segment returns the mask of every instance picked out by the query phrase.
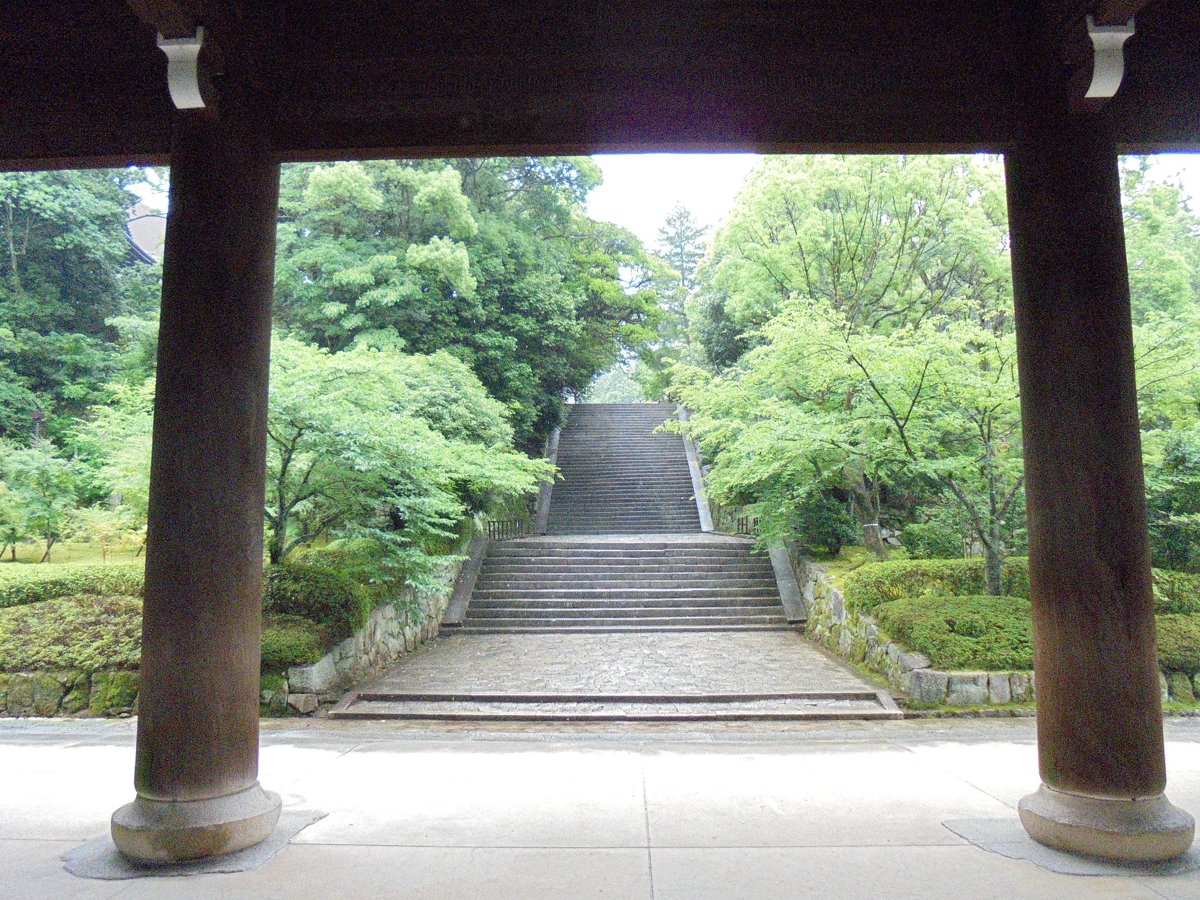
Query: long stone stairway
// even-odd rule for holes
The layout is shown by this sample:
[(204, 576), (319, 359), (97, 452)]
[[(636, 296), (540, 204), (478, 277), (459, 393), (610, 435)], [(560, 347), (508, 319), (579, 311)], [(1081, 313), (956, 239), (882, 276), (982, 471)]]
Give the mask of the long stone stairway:
[(700, 526), (684, 444), (680, 435), (656, 430), (675, 413), (671, 404), (577, 404), (572, 406), (559, 440), (557, 462), (562, 479), (553, 489), (547, 532), (552, 535), (635, 533), (639, 534), (700, 533)]
[(353, 692), (331, 712), (332, 717), (489, 721), (675, 721), (891, 718), (901, 715), (890, 698), (803, 640), (803, 609), (783, 603), (772, 562), (746, 539), (702, 532), (686, 450), (680, 435), (656, 431), (675, 411), (666, 404), (580, 405), (572, 407), (557, 447), (562, 480), (553, 487), (546, 535), (492, 543), (477, 574), (465, 612), (442, 623), (442, 638), (364, 690)]

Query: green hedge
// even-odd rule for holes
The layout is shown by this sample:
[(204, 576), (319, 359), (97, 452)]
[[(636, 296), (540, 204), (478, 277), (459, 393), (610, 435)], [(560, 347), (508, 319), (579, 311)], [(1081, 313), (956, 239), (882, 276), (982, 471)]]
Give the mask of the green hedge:
[(294, 666), (308, 665), (317, 662), (336, 642), (326, 629), (303, 617), (281, 615), (264, 617), (261, 653), (262, 657), (261, 666), (264, 671), (279, 670)]
[[(80, 595), (0, 610), (0, 672), (75, 671), (88, 673), (115, 670), (136, 670), (140, 661), (142, 601), (139, 597)], [(262, 651), (264, 669), (278, 669), (315, 662), (338, 641), (329, 628), (301, 617), (268, 615), (264, 617)]]
[(144, 580), (144, 562), (132, 563), (92, 564), (0, 564), (0, 609), (30, 604), (62, 597), (86, 595), (137, 596), (142, 595)]
[(1190, 676), (1200, 672), (1200, 615), (1176, 614), (1165, 614), (1156, 617), (1158, 655), (1160, 667), (1167, 672), (1183, 672)]
[(264, 609), (271, 614), (299, 617), (327, 626), (333, 636), (338, 640), (348, 637), (365, 624), (375, 604), (369, 590), (345, 572), (305, 563), (290, 563), (269, 568), (264, 596)]
[(137, 669), (140, 659), (141, 621), (142, 602), (139, 597), (79, 595), (55, 598), (38, 603), (0, 610), (0, 672), (24, 672), (46, 670), (73, 670), (87, 672), (114, 669)]
[[(922, 559), (867, 564), (845, 576), (843, 594), (850, 609), (868, 613), (881, 604), (918, 596), (962, 596), (983, 594), (985, 589), (984, 559), (977, 557), (966, 559)], [(1153, 573), (1156, 614), (1200, 614), (1200, 575), (1155, 569)], [(1004, 591), (1006, 595), (1028, 599), (1030, 595), (1028, 558), (1012, 556), (1004, 561)]]
[[(970, 596), (984, 594), (986, 583), (983, 558), (946, 560), (940, 559), (884, 562), (865, 565), (845, 576), (843, 594), (848, 607), (857, 611), (869, 613), (881, 604), (925, 596)], [(1012, 557), (1004, 562), (1004, 591), (1007, 596), (1029, 598), (1028, 562), (1026, 558)]]
[(883, 629), (905, 646), (929, 657), (935, 668), (957, 670), (967, 669), (988, 670), (1033, 669), (1033, 638), (1031, 604), (1027, 599), (1015, 597), (965, 596), (933, 596), (925, 595), (886, 602), (877, 607), (872, 614)]

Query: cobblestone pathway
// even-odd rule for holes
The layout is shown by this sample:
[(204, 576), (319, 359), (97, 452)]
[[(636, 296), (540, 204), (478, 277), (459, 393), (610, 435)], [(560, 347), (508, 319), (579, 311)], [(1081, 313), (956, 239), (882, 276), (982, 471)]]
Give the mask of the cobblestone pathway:
[(459, 634), (436, 639), (419, 652), (408, 655), (382, 678), (359, 689), (367, 691), (451, 693), (457, 692), (659, 694), (755, 693), (875, 689), (867, 681), (813, 647), (798, 632), (755, 632), (631, 633), (595, 634)]

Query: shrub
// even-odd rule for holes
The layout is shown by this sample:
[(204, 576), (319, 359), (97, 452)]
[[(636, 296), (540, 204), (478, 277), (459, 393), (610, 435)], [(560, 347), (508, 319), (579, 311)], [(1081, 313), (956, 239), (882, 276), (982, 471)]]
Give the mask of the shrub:
[[(985, 590), (986, 582), (983, 558), (944, 560), (906, 560), (868, 564), (846, 575), (844, 581), (844, 595), (847, 605), (854, 610), (869, 613), (883, 603), (925, 596), (956, 596), (979, 595)], [(1028, 560), (1020, 557), (1011, 557), (1004, 562), (1004, 589), (1007, 595), (1029, 599)]]
[(1200, 613), (1200, 575), (1159, 569), (1153, 571), (1154, 579), (1155, 609), (1157, 613), (1168, 614), (1187, 614)]
[(71, 670), (89, 672), (113, 669), (137, 669), (140, 659), (142, 601), (138, 597), (80, 595), (57, 598), (0, 611), (0, 670), (8, 672), (50, 670)]
[(954, 559), (962, 557), (964, 547), (961, 533), (955, 528), (936, 523), (913, 523), (904, 527), (901, 534), (901, 543), (912, 559)]
[(341, 573), (369, 594), (374, 604), (378, 605), (399, 593), (399, 577), (394, 566), (389, 565), (387, 550), (378, 541), (368, 538), (348, 538), (337, 540), (321, 547), (298, 550), (289, 558), (291, 562)]
[(270, 615), (264, 618), (263, 626), (261, 666), (263, 670), (274, 670), (316, 663), (336, 641), (331, 637), (328, 630), (305, 618), (288, 615)]
[(1156, 616), (1158, 655), (1160, 667), (1167, 672), (1184, 672), (1190, 676), (1200, 670), (1200, 615), (1167, 614)]
[(370, 593), (350, 575), (335, 569), (303, 563), (289, 563), (268, 568), (263, 608), (273, 614), (300, 617), (328, 627), (337, 640), (350, 636), (365, 624), (374, 606)]
[(1033, 665), (1033, 637), (1031, 603), (1026, 599), (1015, 597), (967, 596), (919, 596), (884, 603), (875, 609), (874, 615), (882, 627), (900, 643), (929, 657), (935, 667), (943, 669), (1031, 669)]
[(136, 563), (90, 564), (8, 564), (0, 565), (0, 608), (19, 606), (62, 597), (84, 595), (139, 596), (143, 593), (144, 575), (144, 564), (140, 561)]
[(790, 529), (803, 548), (835, 556), (845, 544), (854, 542), (858, 538), (860, 530), (857, 522), (847, 509), (845, 504), (833, 497), (814, 491), (804, 496), (790, 511)]

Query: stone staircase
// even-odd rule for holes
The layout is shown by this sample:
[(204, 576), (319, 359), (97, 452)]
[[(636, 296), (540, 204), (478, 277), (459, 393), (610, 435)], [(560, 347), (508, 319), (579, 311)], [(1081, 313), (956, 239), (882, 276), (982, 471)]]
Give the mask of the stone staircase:
[(748, 541), (698, 534), (691, 539), (666, 535), (639, 539), (570, 539), (536, 538), (493, 543), (478, 577), (460, 630), (467, 632), (596, 632), (664, 630), (777, 629), (789, 627), (769, 558), (751, 553)]
[(675, 413), (672, 404), (577, 404), (572, 406), (559, 438), (557, 461), (562, 477), (552, 490), (547, 533), (553, 535), (641, 533), (699, 533), (700, 526), (683, 439), (678, 434), (654, 432)]
[(559, 440), (557, 461), (564, 478), (553, 487), (546, 535), (492, 542), (475, 577), (468, 604), (447, 615), (438, 641), (365, 689), (350, 694), (329, 714), (334, 718), (509, 722), (676, 722), (896, 718), (902, 715), (891, 698), (807, 644), (795, 630), (803, 628), (803, 610), (793, 584), (785, 607), (770, 558), (752, 552), (753, 541), (701, 531), (685, 447), (679, 435), (653, 433), (674, 411), (664, 404), (574, 405)]

